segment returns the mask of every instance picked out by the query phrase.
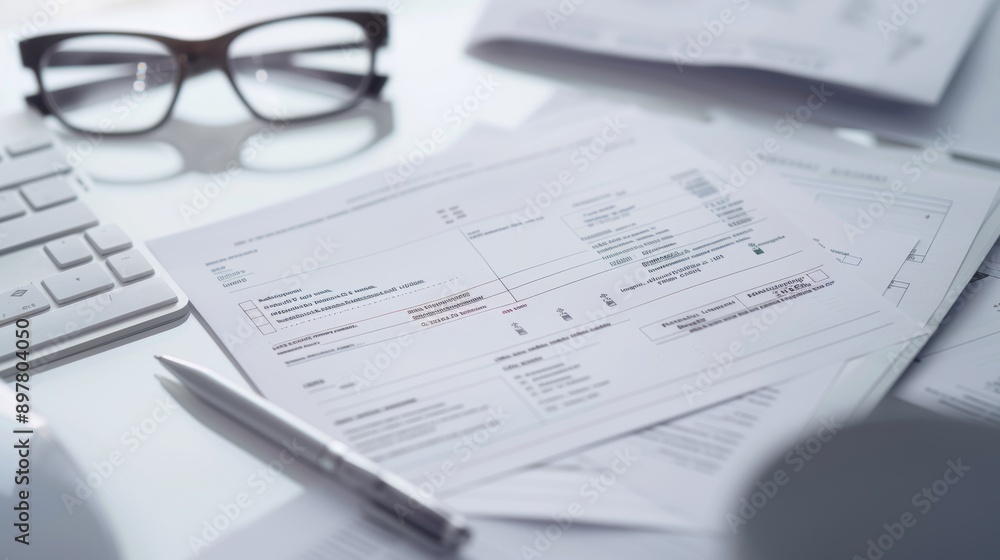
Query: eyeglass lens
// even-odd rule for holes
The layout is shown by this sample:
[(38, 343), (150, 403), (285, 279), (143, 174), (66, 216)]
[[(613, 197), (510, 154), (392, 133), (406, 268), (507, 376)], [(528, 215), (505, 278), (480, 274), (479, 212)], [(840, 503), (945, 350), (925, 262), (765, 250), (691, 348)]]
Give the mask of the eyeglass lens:
[(50, 47), (43, 56), (40, 67), (41, 82), (50, 106), (70, 125), (81, 130), (108, 132), (134, 132), (152, 128), (166, 117), (175, 96), (179, 69), (176, 61), (166, 46), (155, 40), (129, 36), (108, 34), (82, 36), (64, 40)]
[[(263, 24), (241, 33), (229, 45), (226, 63), (238, 93), (248, 106), (262, 118), (280, 120), (304, 118), (335, 112), (351, 105), (363, 95), (372, 78), (372, 51), (369, 40), (360, 24), (340, 18), (316, 16)], [(154, 39), (124, 35), (100, 34), (65, 39), (47, 49), (40, 64), (40, 77), (48, 104), (68, 125), (81, 130), (125, 133), (152, 129), (166, 118), (176, 96), (180, 73), (179, 63), (166, 45)]]
[(372, 53), (363, 29), (359, 24), (346, 20), (328, 17), (310, 17), (265, 24), (246, 31), (234, 39), (229, 48), (228, 61), (236, 87), (248, 105), (259, 115), (267, 119), (300, 118), (334, 112), (355, 102), (364, 92), (371, 78)]

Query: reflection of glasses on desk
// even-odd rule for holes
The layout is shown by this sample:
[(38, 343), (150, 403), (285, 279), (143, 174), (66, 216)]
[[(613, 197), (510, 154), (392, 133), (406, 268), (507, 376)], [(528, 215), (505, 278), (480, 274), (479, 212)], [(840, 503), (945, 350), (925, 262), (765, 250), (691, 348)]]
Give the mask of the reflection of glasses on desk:
[(94, 32), (58, 34), (31, 38), (20, 42), (22, 64), (35, 72), (40, 93), (27, 97), (28, 104), (45, 114), (52, 114), (75, 131), (105, 134), (136, 134), (154, 129), (168, 120), (184, 78), (221, 68), (246, 106), (259, 119), (295, 122), (333, 115), (350, 109), (365, 97), (378, 95), (387, 78), (375, 74), (375, 54), (388, 40), (388, 17), (379, 12), (331, 12), (289, 17), (248, 26), (206, 41), (188, 41), (140, 33)]

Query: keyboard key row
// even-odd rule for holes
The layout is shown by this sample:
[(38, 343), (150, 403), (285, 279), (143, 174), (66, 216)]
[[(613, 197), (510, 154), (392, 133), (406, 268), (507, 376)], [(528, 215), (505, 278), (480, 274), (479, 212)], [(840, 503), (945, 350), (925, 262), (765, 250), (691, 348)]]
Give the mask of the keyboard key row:
[[(80, 237), (67, 237), (47, 243), (44, 247), (46, 253), (57, 267), (64, 269), (90, 261), (93, 257)], [(107, 255), (132, 247), (132, 241), (118, 226), (111, 224), (98, 226), (85, 231), (84, 235), (91, 247), (101, 255)], [(140, 258), (142, 254), (136, 253)]]
[(45, 251), (57, 267), (63, 269), (67, 268), (90, 261), (93, 257), (82, 240), (77, 237), (69, 237), (47, 243), (44, 247)]
[(57, 303), (63, 304), (114, 288), (113, 280), (103, 270), (99, 263), (91, 263), (49, 277), (42, 280), (42, 284)]
[(76, 199), (76, 194), (68, 184), (63, 176), (54, 176), (22, 186), (20, 190), (22, 194), (34, 210), (41, 210)]
[(26, 284), (0, 294), (0, 326), (13, 322), (21, 318), (36, 314), (49, 309), (50, 304), (38, 288), (33, 284)]
[(0, 221), (3, 221), (24, 215), (27, 209), (16, 192), (10, 191), (5, 192), (0, 192)]
[(55, 207), (44, 212), (30, 215), (0, 223), (0, 255), (28, 246), (33, 245), (92, 227), (98, 224), (97, 218), (89, 208), (79, 201), (75, 201)]
[(131, 239), (116, 225), (112, 224), (106, 224), (88, 230), (84, 233), (87, 239), (97, 252), (102, 255), (106, 255), (132, 247)]
[[(40, 282), (57, 303), (64, 304), (112, 289), (115, 285), (97, 262), (86, 266), (81, 266), (46, 278)], [(0, 293), (0, 326), (21, 318), (48, 310), (51, 306), (42, 293), (32, 282)], [(133, 249), (110, 257), (107, 261), (108, 267), (122, 283), (129, 283), (154, 275), (154, 269), (138, 249)], [(61, 258), (71, 255), (77, 248), (65, 249), (78, 244), (88, 260), (92, 258), (79, 239), (69, 238), (45, 245), (47, 253), (54, 245), (56, 254)]]
[[(43, 210), (67, 202), (73, 201), (77, 198), (76, 194), (68, 184), (63, 176), (55, 176), (27, 184), (20, 189), (21, 194), (34, 210)], [(0, 222), (24, 215), (28, 209), (14, 190), (0, 192)], [(4, 170), (0, 168), (0, 174)]]
[(69, 168), (64, 161), (60, 152), (50, 147), (13, 158), (7, 158), (0, 163), (0, 189), (4, 189), (18, 186), (54, 175), (67, 172)]
[(46, 134), (34, 134), (22, 137), (6, 145), (6, 150), (9, 155), (13, 157), (18, 157), (32, 152), (51, 147), (52, 143), (51, 139)]
[[(67, 306), (52, 310), (31, 319), (32, 349), (41, 349), (147, 312), (175, 303), (178, 297), (162, 278), (152, 279), (129, 285), (96, 297), (77, 302)], [(14, 340), (14, 330), (17, 326), (12, 324), (0, 328), (0, 340)], [(15, 350), (13, 344), (0, 347), (0, 361), (12, 358)]]
[(138, 249), (133, 249), (122, 253), (112, 256), (107, 259), (107, 264), (122, 283), (129, 283), (150, 276), (154, 274), (154, 269)]

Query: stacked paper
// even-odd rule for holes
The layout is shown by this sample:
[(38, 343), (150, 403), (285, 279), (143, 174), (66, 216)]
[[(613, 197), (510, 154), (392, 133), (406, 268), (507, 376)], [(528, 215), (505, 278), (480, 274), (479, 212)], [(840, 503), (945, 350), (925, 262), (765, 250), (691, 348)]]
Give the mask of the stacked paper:
[[(952, 164), (945, 155), (922, 151), (859, 147), (816, 127), (783, 137), (761, 124), (719, 114), (709, 123), (644, 114), (641, 119), (661, 122), (660, 129), (676, 135), (715, 158), (729, 173), (728, 180), (756, 190), (838, 260), (932, 334), (953, 304), (958, 308), (942, 323), (950, 326), (935, 338), (897, 392), (900, 397), (942, 412), (1000, 425), (1000, 379), (996, 372), (996, 337), (1000, 335), (1000, 286), (989, 254), (1000, 231), (997, 175)], [(645, 525), (692, 532), (737, 532), (754, 510), (740, 493), (748, 487), (747, 475), (774, 456), (784, 456), (788, 467), (780, 484), (786, 484), (832, 436), (855, 417), (865, 414), (883, 397), (919, 350), (922, 340), (824, 368), (670, 422), (594, 447), (576, 456), (530, 470), (452, 498), (457, 507), (472, 513), (547, 520), (569, 502), (581, 499), (596, 477), (620, 464), (622, 453), (634, 458), (635, 465), (615, 491), (616, 496), (628, 491), (660, 509), (660, 515), (642, 514)], [(614, 106), (567, 94), (543, 110), (530, 131), (559, 125), (560, 116), (571, 122), (586, 113), (615, 112)], [(621, 499), (595, 500), (582, 517), (587, 522), (638, 527)], [(500, 141), (514, 132), (480, 131), (476, 139)], [(797, 439), (816, 447), (811, 451), (794, 444)], [(980, 263), (983, 267), (966, 289)]]
[(552, 5), (523, 0), (492, 1), (473, 35), (474, 44), (514, 40), (545, 44), (592, 53), (666, 63), (680, 72), (691, 66), (718, 66), (760, 69), (850, 87), (867, 93), (913, 103), (932, 105), (939, 101), (992, 3), (988, 0), (967, 1), (958, 6), (931, 2), (898, 2), (894, 0), (771, 3), (748, 0), (716, 0), (694, 3), (629, 0), (577, 2), (568, 0)]
[[(1000, 229), (997, 177), (948, 162), (947, 154), (856, 146), (808, 125), (785, 133), (742, 117), (718, 115), (708, 122), (679, 119), (567, 94), (519, 130), (477, 129), (457, 149), (428, 159), (406, 180), (380, 173), (281, 205), (154, 242), (151, 246), (241, 367), (267, 397), (468, 513), (480, 515), (609, 524), (710, 534), (737, 530), (753, 512), (740, 506), (747, 471), (778, 453), (786, 457), (788, 471), (762, 485), (785, 484), (823, 443), (882, 399), (930, 337), (990, 251)], [(948, 391), (925, 379), (915, 391)], [(807, 448), (788, 447), (804, 436)]]

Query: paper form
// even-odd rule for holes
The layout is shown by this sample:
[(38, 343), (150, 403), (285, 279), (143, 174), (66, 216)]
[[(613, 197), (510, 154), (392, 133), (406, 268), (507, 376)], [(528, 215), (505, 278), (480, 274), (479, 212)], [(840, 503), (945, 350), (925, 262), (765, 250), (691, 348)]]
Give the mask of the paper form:
[[(920, 241), (919, 236), (885, 227), (872, 228), (859, 235), (848, 235), (844, 222), (827, 210), (805, 190), (796, 188), (781, 177), (777, 170), (754, 164), (757, 168), (752, 178), (740, 183), (739, 188), (749, 188), (783, 215), (859, 278), (880, 293), (885, 291)], [(505, 142), (524, 144), (543, 141), (544, 131), (558, 128), (590, 116), (622, 109), (614, 104), (568, 93), (563, 93), (538, 112), (546, 117), (534, 119), (519, 131), (507, 132), (480, 126), (467, 134), (466, 141), (501, 146)], [(661, 127), (697, 148), (703, 153), (721, 162), (741, 164), (746, 157), (744, 144), (738, 144), (722, 124), (711, 126), (704, 122), (647, 113), (645, 117), (659, 122)], [(757, 140), (751, 147), (762, 150), (759, 145), (764, 137), (754, 139), (744, 123), (733, 124), (738, 138)], [(729, 178), (731, 185), (743, 180), (737, 176)]]
[(899, 398), (939, 413), (963, 419), (1000, 427), (1000, 330), (1000, 277), (985, 266), (968, 286), (943, 324), (943, 328), (927, 345), (892, 393)]
[[(864, 415), (871, 411), (895, 383), (920, 347), (907, 344), (899, 344), (885, 351), (867, 356), (849, 363), (844, 367), (832, 386), (828, 390), (821, 407), (816, 411), (816, 416), (853, 409), (855, 415)], [(1000, 212), (995, 201), (989, 216), (982, 226), (956, 276), (925, 328), (935, 330), (961, 295), (966, 281), (974, 277), (976, 265), (984, 259), (991, 247), (990, 243), (1000, 235)], [(896, 362), (888, 368), (883, 367), (887, 359)]]
[[(633, 470), (624, 483), (670, 516), (650, 517), (678, 530), (726, 531), (725, 519), (754, 469), (772, 456), (791, 453), (793, 441), (847, 421), (854, 411), (877, 402), (895, 379), (885, 374), (885, 364), (854, 364), (835, 366), (760, 390), (743, 397), (587, 451), (571, 459), (532, 469), (452, 498), (455, 503), (467, 511), (488, 515), (544, 519), (562, 503), (579, 497), (572, 482), (586, 481), (586, 471), (575, 472), (565, 466), (609, 458), (608, 451), (619, 445), (638, 449), (643, 457), (642, 466)], [(947, 220), (940, 228), (949, 230), (948, 238), (962, 240), (925, 253), (938, 268), (925, 280), (945, 282), (949, 275), (958, 283), (984, 254), (983, 241), (996, 233), (996, 211), (991, 212), (997, 182), (977, 173), (971, 179), (949, 164), (940, 164), (938, 174), (923, 188), (949, 198), (948, 204), (958, 208), (967, 218)], [(703, 123), (682, 124), (679, 119), (667, 128), (719, 156), (726, 138), (739, 137), (746, 124), (734, 123), (731, 129), (717, 123), (713, 134), (691, 132), (712, 127)], [(955, 385), (940, 367), (902, 386), (917, 387), (906, 394), (917, 394), (913, 401), (957, 401), (968, 397), (956, 393)], [(879, 176), (881, 168), (866, 157), (850, 156), (850, 146), (825, 147), (846, 175)], [(908, 308), (930, 321), (940, 305), (950, 305), (948, 284), (931, 289), (931, 283), (926, 288), (934, 299)], [(517, 512), (501, 498), (504, 491), (516, 494), (544, 483), (552, 490), (520, 501)], [(630, 519), (611, 508), (597, 508), (587, 513), (612, 525), (627, 525)], [(978, 386), (992, 382), (995, 376), (973, 367), (970, 373)], [(899, 224), (890, 222), (887, 228), (876, 224), (865, 235), (899, 228)], [(899, 153), (879, 148), (872, 153), (893, 159)], [(782, 155), (794, 154), (798, 143), (782, 149)], [(941, 332), (935, 340), (950, 338), (951, 329)], [(980, 204), (972, 218), (963, 213)], [(549, 480), (557, 476), (565, 478), (561, 485)], [(980, 401), (976, 414), (987, 414)], [(792, 455), (790, 469), (800, 464)], [(924, 366), (915, 363), (913, 370), (920, 371)], [(944, 396), (943, 384), (952, 392)], [(548, 125), (559, 119), (547, 117)], [(987, 258), (983, 271), (993, 262)]]
[[(546, 520), (572, 500), (583, 501), (595, 474), (611, 466), (622, 449), (630, 449), (635, 458), (634, 464), (611, 489), (621, 494), (621, 485), (647, 502), (633, 507), (641, 511), (653, 508), (661, 513), (646, 515), (639, 522), (618, 507), (619, 500), (602, 500), (586, 512), (590, 520), (612, 526), (619, 525), (640, 527), (655, 524), (661, 528), (706, 533), (726, 532), (725, 515), (747, 484), (747, 476), (773, 456), (791, 450), (824, 393), (815, 389), (830, 384), (838, 368), (825, 368), (717, 405), (709, 409), (653, 427), (588, 450), (572, 458), (528, 470), (450, 498), (450, 502), (468, 514)], [(844, 419), (828, 418), (827, 423), (836, 427)], [(506, 496), (518, 496), (516, 503)]]
[[(852, 240), (862, 240), (872, 232), (890, 231), (916, 236), (920, 240), (883, 295), (919, 322), (928, 321), (941, 303), (994, 204), (1000, 184), (996, 177), (966, 175), (956, 171), (942, 152), (925, 161), (920, 152), (861, 148), (844, 144), (837, 149), (802, 141), (783, 142), (778, 151), (765, 157), (768, 166), (842, 221), (844, 230)], [(754, 146), (753, 139), (769, 131), (749, 127), (735, 118), (715, 120), (716, 133), (743, 139), (746, 145)], [(713, 153), (722, 162), (737, 164), (749, 155), (729, 143), (729, 154)]]
[[(946, 153), (950, 132), (942, 129), (937, 146), (944, 149), (922, 150), (886, 147), (866, 148), (843, 142), (819, 127), (804, 126), (797, 134), (803, 141), (785, 144), (773, 160), (781, 174), (845, 220), (845, 227), (857, 238), (885, 229), (920, 235), (921, 241), (883, 295), (932, 332), (954, 303), (1000, 234), (1000, 216), (997, 211), (999, 174), (981, 168), (953, 163)], [(903, 344), (845, 365), (815, 415), (843, 414), (852, 409), (854, 415), (864, 415), (873, 408), (890, 389), (917, 349)], [(735, 119), (721, 118), (715, 124), (728, 134), (737, 134), (742, 125)], [(885, 369), (898, 356), (897, 364)]]
[(250, 527), (210, 545), (199, 557), (209, 559), (257, 558), (282, 559), (299, 558), (349, 560), (431, 560), (438, 557), (433, 552), (409, 540), (394, 528), (382, 526), (364, 514), (363, 504), (347, 495), (348, 506), (344, 504), (344, 496), (332, 496), (322, 492), (307, 492), (255, 522)]
[[(342, 190), (327, 191), (150, 244), (253, 382), (268, 397), (397, 472), (443, 495), (493, 476), (807, 372), (817, 363), (835, 363), (913, 336), (918, 327), (850, 275), (766, 205), (750, 196), (724, 194), (712, 163), (674, 140), (641, 143), (643, 122), (623, 119), (582, 124), (579, 130), (546, 148), (470, 164), (442, 156), (439, 173), (427, 184), (407, 184), (405, 194), (344, 208)], [(345, 191), (378, 190), (386, 183), (381, 174)]]
[[(428, 560), (442, 557), (441, 553), (415, 544), (392, 528), (386, 528), (360, 516), (352, 509), (346, 511), (342, 504), (328, 496), (313, 492), (307, 492), (243, 529), (229, 533), (198, 556), (207, 560), (230, 560), (234, 558), (249, 558), (329, 560)], [(604, 558), (620, 554), (627, 558), (666, 557), (676, 560), (707, 560), (728, 558), (726, 543), (720, 539), (652, 531), (623, 531), (575, 523), (559, 525), (551, 518), (542, 523), (503, 523), (487, 520), (473, 520), (473, 539), (453, 557), (457, 560), (505, 560), (542, 557), (551, 560), (578, 560), (582, 558)]]
[[(951, 128), (961, 133), (950, 150), (954, 153), (994, 165), (1000, 162), (1000, 137), (996, 133), (996, 123), (1000, 122), (1000, 106), (993, 101), (1000, 96), (1000, 73), (994, 71), (1000, 64), (1000, 11), (992, 1), (982, 17), (982, 24), (939, 102), (930, 106), (917, 106), (869, 99), (843, 90), (835, 101), (827, 104), (813, 115), (814, 120), (832, 127), (856, 128), (872, 132), (880, 139), (891, 140), (916, 147), (930, 147), (943, 129)], [(778, 84), (764, 75), (750, 87), (733, 87), (734, 77), (721, 74), (714, 76), (703, 76), (704, 80), (684, 80), (685, 90), (692, 98), (708, 96), (710, 105), (733, 107), (752, 107), (767, 114), (784, 115), (800, 106), (809, 87), (801, 84)], [(954, 3), (939, 3), (939, 5), (961, 9), (967, 5)], [(740, 76), (741, 86), (747, 82)]]
[[(492, 518), (550, 520), (566, 513), (571, 504), (576, 503), (579, 507), (574, 518), (575, 523), (613, 527), (642, 528), (660, 530), (698, 530), (698, 526), (691, 521), (675, 513), (668, 512), (644, 495), (644, 490), (631, 488), (624, 482), (632, 476), (627, 471), (640, 463), (649, 464), (647, 452), (636, 447), (629, 448), (622, 442), (614, 451), (635, 462), (627, 466), (615, 455), (604, 465), (578, 458), (562, 461), (531, 469), (447, 498), (450, 504), (465, 515)], [(616, 466), (621, 474), (614, 473)]]
[(1000, 245), (995, 245), (985, 259), (981, 267), (983, 272), (995, 276), (1000, 276)]
[(825, 2), (748, 0), (718, 0), (694, 3), (651, 3), (640, 0), (575, 2), (549, 5), (525, 0), (491, 1), (472, 37), (476, 45), (501, 40), (518, 40), (554, 45), (586, 52), (667, 63), (682, 73), (687, 66), (720, 66), (753, 68), (835, 83), (898, 100), (929, 105), (937, 104), (991, 4), (986, 0), (966, 1), (959, 10), (947, 3), (925, 2), (906, 12), (893, 0), (842, 0)]

